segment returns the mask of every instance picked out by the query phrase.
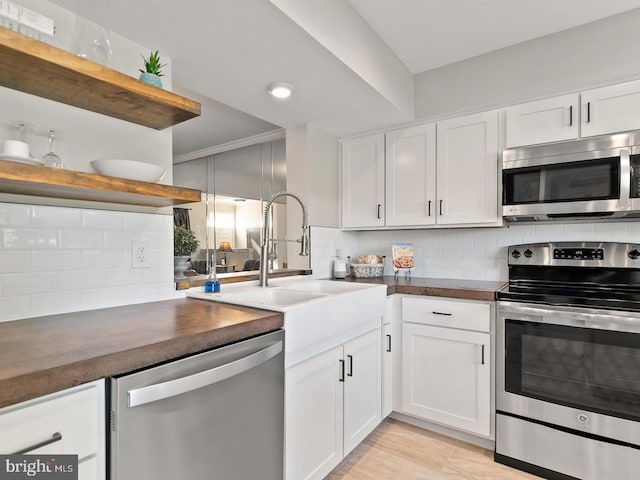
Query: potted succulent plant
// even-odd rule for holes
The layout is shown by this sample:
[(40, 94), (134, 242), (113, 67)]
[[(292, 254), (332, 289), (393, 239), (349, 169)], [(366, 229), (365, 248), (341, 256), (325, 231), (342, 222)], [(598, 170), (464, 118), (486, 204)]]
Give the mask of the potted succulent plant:
[(195, 236), (194, 232), (184, 227), (174, 227), (174, 277), (180, 279), (185, 279), (184, 271), (188, 269), (190, 256), (194, 252), (198, 249), (199, 243)]
[(154, 52), (151, 52), (148, 58), (142, 56), (146, 70), (138, 69), (141, 73), (140, 80), (160, 88), (162, 88), (162, 83), (160, 77), (163, 76), (161, 69), (167, 65), (165, 64), (161, 64), (158, 49)]

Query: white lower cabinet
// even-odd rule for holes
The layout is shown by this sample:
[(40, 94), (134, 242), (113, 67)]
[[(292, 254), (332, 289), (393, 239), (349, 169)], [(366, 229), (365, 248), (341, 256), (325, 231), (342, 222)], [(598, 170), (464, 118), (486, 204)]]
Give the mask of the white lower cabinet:
[(394, 300), (392, 296), (386, 298), (386, 310), (382, 330), (382, 418), (386, 418), (393, 410), (394, 383), (393, 372), (394, 367), (393, 356), (396, 344), (394, 330)]
[(19, 452), (33, 454), (65, 454), (78, 455), (79, 465), (79, 480), (103, 480), (105, 476), (105, 431), (104, 380), (83, 385), (0, 409), (0, 452), (5, 453)]
[(491, 309), (488, 303), (457, 300), (446, 300), (415, 296), (402, 298), (402, 412), (416, 417), (482, 436), (491, 437), (491, 345), (490, 322)]
[(287, 480), (301, 480), (322, 479), (381, 422), (381, 332), (378, 328), (290, 367), (286, 371), (286, 402), (285, 459)]

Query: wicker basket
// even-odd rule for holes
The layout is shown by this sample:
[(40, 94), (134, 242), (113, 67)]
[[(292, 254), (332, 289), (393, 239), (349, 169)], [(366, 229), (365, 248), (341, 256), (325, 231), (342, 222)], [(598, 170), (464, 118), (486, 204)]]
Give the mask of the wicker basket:
[(350, 264), (351, 273), (352, 277), (359, 278), (369, 278), (382, 277), (384, 272), (384, 264)]

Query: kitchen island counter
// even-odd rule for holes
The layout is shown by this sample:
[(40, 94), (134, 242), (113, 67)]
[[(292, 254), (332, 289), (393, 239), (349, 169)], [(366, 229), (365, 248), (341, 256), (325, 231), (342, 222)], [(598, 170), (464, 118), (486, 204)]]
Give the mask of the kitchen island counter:
[(495, 300), (495, 292), (504, 286), (506, 282), (453, 279), (448, 279), (413, 277), (406, 279), (403, 275), (399, 275), (397, 279), (392, 276), (386, 276), (375, 278), (355, 278), (349, 277), (342, 281), (383, 284), (387, 285), (387, 294), (408, 294), (445, 297), (470, 300), (491, 301)]
[(0, 407), (13, 404), (101, 378), (124, 373), (245, 339), (281, 328), (284, 316), (280, 313), (188, 298), (184, 298), (48, 316), (0, 323)]

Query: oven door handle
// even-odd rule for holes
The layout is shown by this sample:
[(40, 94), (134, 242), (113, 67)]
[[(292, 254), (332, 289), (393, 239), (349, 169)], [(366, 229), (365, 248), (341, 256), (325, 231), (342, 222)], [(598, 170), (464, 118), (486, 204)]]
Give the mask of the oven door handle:
[(640, 315), (625, 316), (612, 314), (608, 311), (599, 311), (595, 309), (588, 309), (588, 311), (573, 311), (568, 307), (560, 307), (556, 309), (552, 307), (543, 308), (531, 306), (511, 304), (505, 306), (503, 301), (498, 308), (499, 319), (506, 319), (519, 320), (539, 323), (606, 330), (640, 333)]

